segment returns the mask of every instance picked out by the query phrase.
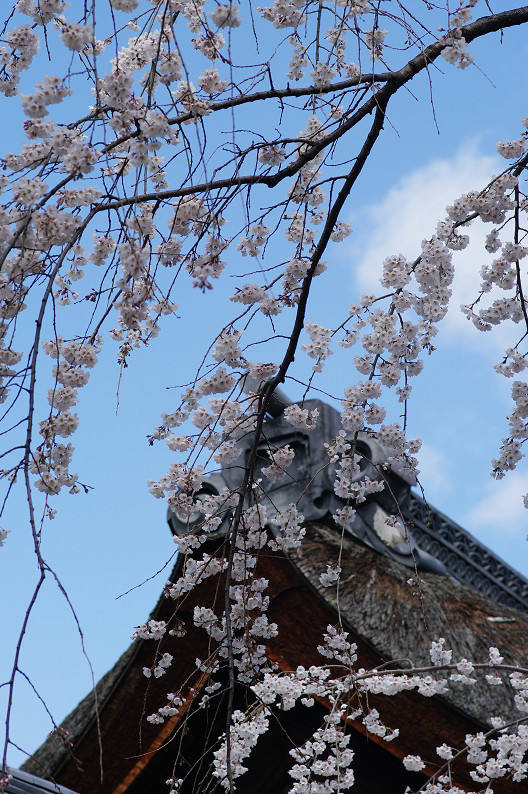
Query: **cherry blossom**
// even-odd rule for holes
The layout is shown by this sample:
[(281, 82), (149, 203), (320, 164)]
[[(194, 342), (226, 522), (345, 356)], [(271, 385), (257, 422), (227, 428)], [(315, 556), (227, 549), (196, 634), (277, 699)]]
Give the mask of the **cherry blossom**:
[[(526, 263), (526, 117), (496, 145), (505, 169), (487, 184), (454, 199), (433, 228), (417, 230), (415, 254), (386, 256), (378, 291), (358, 297), (348, 310), (336, 294), (331, 321), (317, 317), (310, 299), (325, 271), (336, 269), (336, 249), (352, 232), (354, 197), (391, 110), (393, 97), (421, 72), (435, 82), (451, 64), (464, 71), (473, 64), (473, 40), (528, 21), (526, 10), (500, 11), (493, 20), (482, 3), (481, 19), (473, 22), (477, 0), (443, 7), (428, 3), (414, 21), (397, 5), (341, 0), (330, 6), (298, 0), (279, 0), (242, 17), (237, 2), (117, 0), (78, 7), (63, 0), (17, 0), (0, 41), (0, 92), (6, 103), (18, 103), (25, 118), (18, 150), (3, 153), (0, 181), (0, 398), (8, 423), (2, 476), (6, 498), (20, 486), (41, 577), (52, 575), (40, 548), (61, 493), (86, 491), (73, 443), (82, 416), (83, 391), (108, 344), (120, 381), (134, 356), (167, 337), (172, 348), (186, 343), (186, 296), (213, 294), (221, 321), (202, 313), (208, 340), (193, 372), (182, 374), (147, 442), (171, 452), (167, 471), (146, 484), (154, 497), (165, 500), (185, 529), (174, 540), (182, 562), (181, 575), (163, 589), (175, 608), (172, 622), (150, 620), (135, 627), (133, 640), (152, 640), (152, 664), (142, 671), (154, 687), (177, 656), (156, 646), (162, 640), (176, 643), (186, 630), (177, 614), (188, 593), (207, 578), (222, 577), (226, 590), (214, 608), (196, 605), (189, 620), (210, 644), (210, 656), (196, 660), (196, 670), (209, 678), (204, 693), (170, 692), (147, 721), (157, 725), (178, 714), (188, 696), (204, 709), (223, 685), (214, 677), (223, 668), (257, 698), (246, 710), (226, 714), (224, 739), (213, 751), (213, 776), (231, 793), (261, 735), (269, 729), (270, 706), (285, 710), (323, 698), (331, 705), (323, 725), (291, 756), (292, 792), (346, 791), (355, 783), (348, 725), (355, 720), (380, 740), (391, 742), (399, 733), (368, 706), (368, 693), (390, 697), (412, 689), (424, 697), (446, 694), (451, 686), (472, 686), (479, 677), (495, 688), (510, 676), (519, 717), (504, 731), (498, 714), (491, 733), (460, 737), (460, 747), (438, 746), (437, 755), (445, 764), (423, 790), (456, 793), (445, 767), (463, 755), (478, 785), (508, 776), (517, 783), (526, 779), (528, 688), (526, 671), (505, 670), (499, 649), (491, 647), (487, 659), (456, 659), (441, 637), (432, 641), (428, 668), (359, 670), (355, 647), (341, 625), (328, 627), (318, 648), (322, 665), (279, 672), (267, 655), (266, 644), (279, 630), (268, 616), (269, 582), (257, 572), (260, 554), (292, 553), (303, 541), (307, 528), (298, 504), (274, 503), (265, 489), (296, 480), (297, 448), (290, 440), (276, 446), (265, 435), (272, 392), (280, 383), (298, 384), (295, 360), (306, 356), (313, 370), (279, 420), (302, 434), (316, 428), (320, 410), (309, 405), (331, 355), (342, 355), (351, 380), (339, 396), (343, 428), (328, 445), (325, 463), (342, 506), (332, 508), (334, 523), (344, 530), (366, 498), (384, 489), (383, 477), (364, 476), (358, 439), (376, 437), (401, 475), (418, 476), (420, 440), (408, 438), (407, 418), (413, 402), (412, 381), (428, 363), (451, 298), (458, 253), (468, 246), (477, 220), (487, 226), (478, 291), (462, 312), (478, 329), (489, 334), (513, 328), (494, 369), (511, 381), (512, 406), (491, 472), (499, 480), (522, 463), (527, 436), (528, 390), (521, 376), (528, 365), (526, 338), (528, 324), (523, 285)], [(340, 564), (329, 563), (318, 583), (339, 596)], [(257, 36), (263, 52), (247, 60), (243, 35)], [(425, 762), (412, 752), (403, 761), (407, 770), (423, 770)], [(50, 54), (49, 74), (34, 64), (40, 47)], [(241, 473), (239, 486), (227, 487), (227, 472)], [(22, 672), (17, 668), (9, 685), (11, 698)], [(175, 792), (185, 783), (173, 776), (168, 783)], [(0, 528), (0, 547), (5, 544), (9, 530)]]

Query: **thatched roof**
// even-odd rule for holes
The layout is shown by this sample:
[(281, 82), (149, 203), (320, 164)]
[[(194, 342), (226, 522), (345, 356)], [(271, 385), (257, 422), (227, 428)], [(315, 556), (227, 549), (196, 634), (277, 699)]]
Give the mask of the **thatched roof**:
[[(346, 623), (370, 643), (387, 661), (411, 658), (415, 665), (430, 665), (429, 649), (432, 641), (443, 637), (446, 641), (445, 648), (452, 649), (454, 662), (464, 658), (474, 662), (486, 662), (490, 646), (498, 647), (507, 664), (528, 666), (528, 615), (492, 601), (450, 577), (420, 571), (417, 578), (412, 571), (325, 525), (313, 523), (307, 529), (307, 535), (302, 545), (292, 556), (297, 567), (317, 591), (334, 609), (338, 608)], [(470, 686), (457, 684), (445, 698), (470, 717), (488, 725), (492, 716), (515, 714), (512, 691), (509, 685), (491, 687), (484, 681)], [(329, 562), (337, 563), (339, 558), (342, 571), (338, 598), (336, 588), (322, 588), (318, 578)]]
[[(408, 584), (413, 572), (326, 524), (311, 522), (302, 546), (287, 558), (280, 554), (263, 554), (256, 573), (269, 579), (270, 619), (279, 625), (279, 636), (269, 641), (269, 656), (284, 670), (323, 662), (316, 649), (327, 623), (337, 623), (337, 609), (344, 625), (358, 645), (359, 664), (368, 669), (390, 660), (411, 657), (416, 664), (430, 664), (428, 652), (431, 641), (443, 636), (455, 659), (486, 660), (490, 645), (498, 647), (508, 663), (526, 665), (528, 646), (528, 615), (501, 605), (448, 577), (420, 571), (418, 586)], [(99, 771), (99, 740), (95, 726), (94, 693), (87, 696), (63, 723), (73, 744), (73, 755), (53, 740), (47, 740), (22, 767), (27, 772), (55, 779), (81, 792), (139, 792), (153, 789), (160, 768), (173, 768), (175, 745), (168, 741), (180, 718), (159, 728), (144, 723), (144, 715), (158, 707), (161, 693), (178, 690), (183, 682), (196, 687), (194, 659), (208, 653), (205, 632), (192, 626), (193, 603), (213, 605), (223, 583), (208, 579), (186, 604), (183, 617), (189, 629), (186, 637), (162, 648), (175, 654), (175, 662), (164, 679), (149, 686), (148, 701), (141, 666), (151, 664), (152, 643), (136, 640), (96, 687), (104, 752), (105, 782), (101, 786)], [(420, 749), (410, 745), (417, 739), (423, 743), (424, 757), (433, 758), (435, 745), (485, 728), (491, 716), (514, 712), (510, 686), (495, 686), (479, 683), (470, 687), (460, 685), (444, 698), (425, 699), (412, 693), (403, 693), (397, 698), (371, 699), (386, 710), (388, 725), (408, 727), (386, 750), (398, 757)], [(318, 578), (329, 562), (337, 562), (341, 546), (339, 601), (335, 587), (323, 588)], [(161, 598), (151, 616), (168, 620), (174, 607), (169, 599)], [(141, 723), (142, 747), (151, 749), (138, 755), (137, 737)], [(194, 748), (187, 746), (186, 757), (191, 757)], [(85, 766), (80, 774), (76, 757)], [(354, 726), (361, 733), (363, 726)]]

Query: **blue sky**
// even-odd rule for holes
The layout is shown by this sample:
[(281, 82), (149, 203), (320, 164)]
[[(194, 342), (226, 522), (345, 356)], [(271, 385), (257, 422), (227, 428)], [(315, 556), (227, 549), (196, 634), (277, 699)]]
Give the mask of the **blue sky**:
[[(204, 294), (188, 289), (175, 298), (181, 305), (180, 318), (169, 318), (163, 335), (146, 349), (136, 351), (121, 379), (115, 360), (117, 346), (108, 340), (79, 405), (80, 427), (75, 437), (77, 470), (91, 492), (61, 499), (57, 517), (47, 526), (43, 550), (69, 595), (83, 631), (85, 646), (97, 681), (127, 646), (134, 627), (146, 618), (170, 572), (174, 548), (165, 519), (165, 505), (148, 494), (146, 480), (160, 478), (172, 457), (162, 445), (148, 446), (146, 439), (163, 411), (171, 410), (178, 396), (174, 388), (188, 380), (211, 335), (211, 324), (221, 325), (221, 298), (234, 290), (228, 285)], [(495, 142), (519, 137), (521, 116), (528, 113), (520, 77), (527, 71), (528, 47), (525, 30), (508, 31), (501, 45), (499, 34), (470, 47), (478, 63), (463, 74), (444, 63), (438, 64), (446, 75), (433, 75), (433, 112), (426, 75), (418, 80), (392, 104), (384, 135), (346, 208), (345, 217), (354, 227), (353, 236), (327, 253), (331, 266), (316, 282), (308, 319), (330, 326), (363, 291), (372, 291), (384, 256), (399, 252), (415, 257), (423, 237), (430, 236), (445, 206), (468, 189), (481, 187), (506, 164), (495, 152)], [(475, 331), (456, 309), (477, 288), (482, 260), (482, 230), (475, 229), (476, 244), (460, 255), (453, 307), (439, 336), (438, 351), (427, 361), (424, 376), (417, 379), (410, 414), (410, 436), (420, 436), (425, 442), (420, 460), (423, 484), (429, 501), (464, 526), (528, 577), (527, 524), (519, 495), (528, 492), (526, 467), (497, 484), (490, 478), (490, 463), (506, 430), (510, 383), (493, 372), (507, 329), (495, 341)], [(50, 579), (33, 614), (22, 652), (22, 665), (58, 721), (85, 695), (91, 685), (91, 672), (81, 650), (76, 624), (64, 599)], [(23, 494), (15, 494), (1, 522), (11, 532), (0, 554), (1, 590), (4, 618), (0, 671), (2, 681), (9, 675), (10, 654), (37, 574), (27, 533)], [(11, 737), (28, 752), (35, 748), (50, 730), (49, 721), (25, 682), (19, 682)], [(345, 356), (336, 351), (317, 386), (338, 397), (354, 376)], [(301, 379), (309, 375), (311, 362), (300, 354), (291, 373)], [(284, 388), (293, 399), (301, 397), (300, 387), (289, 381)], [(25, 757), (13, 750), (9, 758), (16, 766)]]

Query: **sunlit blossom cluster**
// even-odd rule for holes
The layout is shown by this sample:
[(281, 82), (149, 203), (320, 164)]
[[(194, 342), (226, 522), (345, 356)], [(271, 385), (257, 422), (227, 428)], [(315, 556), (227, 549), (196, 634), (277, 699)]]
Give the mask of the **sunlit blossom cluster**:
[[(353, 784), (352, 755), (347, 749), (349, 737), (344, 730), (345, 723), (360, 720), (367, 730), (387, 742), (394, 741), (399, 732), (384, 725), (377, 709), (367, 707), (360, 693), (382, 694), (389, 696), (415, 689), (426, 697), (446, 692), (447, 679), (434, 674), (435, 667), (409, 672), (397, 670), (367, 671), (355, 668), (355, 647), (348, 643), (345, 633), (329, 625), (325, 645), (320, 648), (320, 653), (345, 665), (350, 671), (345, 677), (333, 678), (326, 667), (299, 668), (288, 674), (266, 672), (260, 682), (251, 686), (261, 706), (245, 715), (239, 712), (234, 715), (230, 740), (239, 760), (247, 758), (256, 743), (254, 732), (260, 734), (259, 726), (266, 720), (269, 706), (275, 705), (285, 711), (292, 709), (298, 702), (307, 707), (314, 705), (314, 697), (329, 699), (333, 706), (323, 725), (305, 745), (291, 752), (296, 762), (289, 773), (295, 782), (291, 791), (302, 792), (347, 789)], [(479, 783), (489, 783), (495, 779), (510, 775), (519, 782), (528, 776), (528, 765), (525, 760), (528, 749), (528, 728), (522, 718), (512, 723), (510, 730), (497, 735), (493, 728), (489, 733), (468, 734), (457, 749), (444, 744), (436, 749), (438, 757), (445, 762), (424, 789), (433, 794), (456, 791), (450, 784), (449, 765), (455, 756), (466, 756), (472, 778)], [(445, 650), (445, 640), (441, 638), (432, 644), (430, 654), (434, 664), (454, 676), (461, 665), (451, 662), (451, 651)], [(403, 762), (407, 771), (421, 771), (426, 765), (420, 756), (411, 754), (405, 757)], [(526, 692), (528, 679), (519, 672), (509, 675), (514, 689)], [(502, 658), (496, 648), (490, 648), (490, 663), (500, 666)], [(234, 767), (233, 777), (238, 777), (246, 769), (237, 763)], [(220, 778), (226, 774), (225, 766), (218, 764), (215, 774)], [(225, 761), (225, 745), (216, 757)], [(471, 666), (485, 671), (486, 664)], [(520, 701), (517, 705), (522, 712), (525, 707)]]

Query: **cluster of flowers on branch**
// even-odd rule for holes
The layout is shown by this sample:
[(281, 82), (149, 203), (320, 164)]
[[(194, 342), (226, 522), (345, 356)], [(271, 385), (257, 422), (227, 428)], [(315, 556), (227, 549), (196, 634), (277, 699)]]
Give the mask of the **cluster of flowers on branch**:
[[(268, 730), (270, 709), (326, 701), (331, 712), (311, 739), (293, 752), (292, 793), (347, 790), (354, 784), (353, 757), (345, 725), (354, 719), (386, 742), (397, 736), (366, 703), (368, 693), (394, 694), (411, 688), (426, 696), (443, 693), (451, 680), (469, 684), (478, 665), (446, 658), (441, 643), (433, 648), (433, 670), (358, 671), (353, 648), (341, 630), (329, 628), (319, 651), (329, 664), (283, 675), (269, 662), (265, 646), (278, 630), (268, 615), (268, 582), (257, 570), (259, 554), (293, 551), (305, 537), (304, 519), (297, 504), (283, 505), (272, 515), (262, 499), (265, 483), (293, 480), (296, 461), (294, 445), (275, 446), (261, 433), (274, 389), (290, 375), (304, 352), (312, 371), (302, 384), (306, 394), (339, 346), (357, 373), (341, 396), (343, 432), (328, 446), (328, 464), (335, 472), (334, 493), (346, 503), (332, 517), (341, 529), (354, 519), (355, 506), (384, 486), (381, 481), (362, 477), (356, 443), (359, 432), (377, 436), (401, 472), (415, 475), (420, 441), (406, 438), (411, 379), (420, 374), (449, 305), (457, 252), (468, 245), (470, 224), (477, 219), (491, 225), (485, 248), (495, 258), (482, 267), (480, 290), (464, 313), (482, 332), (508, 321), (522, 329), (495, 369), (510, 378), (527, 368), (528, 315), (523, 289), (527, 203), (521, 181), (526, 165), (526, 118), (520, 138), (497, 145), (508, 166), (486, 187), (457, 199), (411, 261), (397, 253), (384, 260), (380, 294), (363, 296), (347, 310), (337, 305), (332, 328), (313, 316), (310, 297), (334, 262), (334, 248), (352, 234), (346, 203), (368, 163), (383, 128), (392, 98), (440, 58), (462, 69), (471, 66), (470, 42), (491, 32), (528, 22), (526, 9), (473, 21), (474, 0), (462, 0), (457, 8), (425, 3), (422, 20), (414, 20), (398, 2), (277, 0), (258, 10), (214, 0), (114, 0), (72, 5), (64, 0), (17, 0), (1, 32), (0, 93), (7, 104), (18, 101), (24, 118), (20, 139), (0, 162), (0, 391), (6, 440), (1, 474), (9, 497), (21, 472), (38, 566), (44, 578), (50, 570), (39, 553), (45, 517), (56, 514), (49, 504), (66, 487), (72, 495), (86, 488), (72, 471), (73, 437), (80, 419), (73, 410), (107, 339), (114, 351), (120, 379), (135, 351), (167, 335), (173, 350), (195, 342), (195, 331), (184, 328), (187, 294), (202, 300), (214, 289), (221, 319), (199, 317), (209, 336), (196, 367), (178, 376), (182, 389), (147, 441), (165, 444), (172, 456), (168, 471), (148, 486), (190, 529), (175, 540), (184, 562), (180, 578), (164, 589), (175, 603), (176, 617), (171, 625), (152, 620), (137, 627), (133, 637), (158, 641), (185, 633), (176, 611), (194, 588), (214, 575), (225, 584), (222, 608), (195, 607), (191, 620), (210, 639), (211, 655), (195, 661), (198, 672), (211, 678), (205, 697), (212, 698), (220, 685), (213, 678), (223, 664), (256, 700), (247, 713), (235, 710), (227, 716), (225, 742), (214, 752), (213, 773), (230, 792), (260, 734)], [(480, 784), (504, 775), (523, 780), (526, 729), (521, 718), (501, 734), (469, 738), (460, 749), (438, 748), (448, 770), (434, 775), (426, 794), (448, 792), (449, 763), (464, 752)], [(511, 389), (515, 405), (493, 472), (499, 478), (518, 464), (528, 432), (528, 391), (518, 378)], [(318, 411), (291, 404), (282, 415), (292, 428), (310, 430), (317, 426)], [(239, 488), (202, 489), (206, 474), (234, 468), (242, 473)], [(187, 695), (170, 692), (165, 703), (147, 719), (157, 725), (178, 713)], [(164, 678), (174, 655), (159, 652), (144, 673), (150, 679)], [(526, 679), (522, 670), (511, 681), (519, 710), (526, 711)], [(396, 391), (403, 413), (392, 422), (383, 401), (389, 389)], [(332, 565), (321, 576), (322, 585), (339, 588), (340, 566)], [(200, 547), (223, 533), (222, 552), (210, 554)], [(260, 41), (257, 53), (245, 46), (244, 32)], [(423, 761), (410, 755), (406, 767), (418, 770)], [(51, 59), (50, 74), (42, 74), (43, 53)], [(501, 664), (491, 657), (493, 686)], [(247, 458), (240, 450), (250, 438)], [(9, 531), (1, 529), (0, 547)]]
[[(237, 710), (233, 715), (229, 741), (232, 753), (232, 776), (235, 780), (248, 769), (241, 762), (249, 757), (261, 734), (266, 730), (273, 705), (281, 711), (291, 710), (299, 704), (310, 709), (317, 700), (329, 705), (329, 711), (323, 725), (303, 746), (291, 751), (294, 762), (289, 774), (293, 777), (292, 794), (349, 790), (354, 785), (353, 753), (348, 747), (351, 735), (345, 731), (348, 724), (361, 723), (367, 731), (388, 743), (399, 737), (400, 730), (384, 726), (377, 709), (368, 705), (368, 694), (396, 696), (401, 692), (414, 690), (426, 697), (446, 693), (452, 680), (470, 686), (475, 683), (477, 675), (485, 675), (490, 684), (502, 684), (505, 674), (516, 692), (515, 701), (521, 713), (526, 712), (526, 695), (528, 684), (526, 670), (512, 672), (507, 665), (502, 673), (502, 658), (496, 648), (490, 648), (488, 663), (473, 664), (464, 659), (453, 663), (452, 652), (444, 649), (445, 639), (432, 643), (430, 651), (432, 666), (408, 670), (396, 669), (364, 670), (356, 666), (356, 649), (341, 629), (329, 626), (319, 653), (337, 665), (337, 676), (326, 666), (296, 669), (290, 673), (266, 672), (262, 680), (251, 687), (257, 703), (245, 714)], [(518, 783), (528, 778), (528, 728), (525, 716), (520, 716), (507, 724), (500, 718), (493, 718), (494, 727), (485, 734), (466, 735), (460, 747), (454, 748), (444, 744), (437, 747), (437, 770), (420, 791), (426, 794), (453, 794), (462, 790), (453, 783), (452, 770), (464, 758), (470, 768), (470, 776), (478, 784), (487, 785), (486, 791), (491, 792), (493, 780), (510, 777)], [(227, 790), (229, 786), (226, 763), (226, 742), (215, 753), (214, 772)], [(426, 765), (418, 755), (407, 755), (402, 762), (408, 771), (422, 771)]]

